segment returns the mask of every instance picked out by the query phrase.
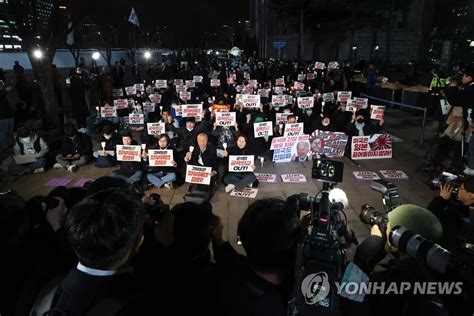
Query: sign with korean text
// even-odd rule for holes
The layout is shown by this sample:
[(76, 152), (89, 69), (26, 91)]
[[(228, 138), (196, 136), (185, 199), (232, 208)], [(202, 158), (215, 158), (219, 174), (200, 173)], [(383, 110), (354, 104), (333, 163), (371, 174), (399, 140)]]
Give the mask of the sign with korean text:
[(274, 87), (273, 88), (274, 92), (278, 94), (278, 95), (282, 95), (286, 90), (287, 89), (283, 86), (276, 86)]
[(174, 81), (173, 81), (175, 86), (184, 86), (184, 80), (182, 79), (174, 79)]
[(314, 97), (310, 96), (311, 97), (298, 97), (297, 99), (297, 103), (299, 108), (304, 109), (313, 107), (314, 103)]
[(196, 117), (201, 116), (202, 108), (202, 104), (189, 104), (185, 105), (181, 105), (182, 115), (182, 117)]
[(286, 183), (306, 183), (307, 181), (305, 175), (301, 174), (282, 174), (281, 177), (283, 182)]
[(242, 97), (242, 102), (244, 107), (251, 108), (256, 108), (260, 107), (260, 95), (256, 95), (244, 94)]
[(275, 81), (275, 85), (278, 86), (284, 86), (285, 84), (284, 78), (277, 78)]
[(356, 97), (352, 99), (353, 104), (355, 104), (358, 108), (359, 109), (364, 109), (368, 108), (368, 98), (358, 98)]
[(165, 123), (163, 122), (157, 122), (153, 123), (147, 123), (148, 136), (149, 135), (159, 135), (165, 133)]
[(196, 83), (201, 83), (203, 79), (203, 76), (193, 76), (193, 81)]
[(117, 116), (117, 112), (116, 107), (101, 107), (101, 117), (104, 118), (110, 118), (115, 117)]
[(116, 109), (123, 109), (128, 108), (128, 100), (126, 99), (116, 99), (118, 100), (114, 100), (114, 107), (116, 107)]
[(289, 115), (292, 115), (292, 113), (276, 113), (276, 117), (275, 122), (276, 120), (276, 125), (282, 124), (286, 124)]
[(325, 63), (321, 62), (315, 62), (315, 64), (314, 68), (318, 70), (324, 70), (325, 68)]
[(173, 150), (157, 150), (149, 149), (148, 152), (149, 166), (156, 167), (165, 166), (169, 166), (173, 167), (173, 163), (174, 159), (173, 154)]
[(269, 136), (273, 136), (273, 126), (272, 122), (269, 121), (267, 122), (254, 123), (254, 136), (255, 138)]
[(302, 73), (298, 74), (297, 79), (299, 81), (304, 81), (306, 79), (306, 75), (304, 74), (300, 74)]
[(277, 175), (275, 174), (259, 173), (255, 173), (255, 175), (259, 181), (259, 182), (268, 183), (275, 183), (277, 179)]
[(370, 171), (354, 171), (353, 173), (354, 177), (358, 180), (379, 180), (380, 178), (376, 172)]
[(305, 123), (295, 123), (293, 124), (286, 124), (285, 126), (284, 135), (282, 136), (298, 136), (303, 134), (304, 124)]
[(135, 95), (137, 94), (137, 90), (135, 86), (128, 86), (130, 87), (125, 87), (126, 94), (129, 96), (131, 95)]
[(209, 185), (211, 180), (211, 176), (212, 168), (210, 167), (197, 166), (188, 164), (186, 170), (186, 175), (185, 182), (189, 183), (202, 184)]
[(144, 102), (143, 105), (143, 110), (147, 112), (155, 112), (155, 103), (151, 102)]
[(254, 155), (229, 155), (229, 160), (228, 171), (231, 172), (253, 172), (252, 166), (254, 165)]
[(304, 90), (305, 85), (303, 85), (305, 84), (297, 81), (295, 81), (294, 84), (293, 88), (296, 90)]
[(195, 88), (195, 81), (193, 80), (186, 80), (185, 83), (186, 87), (189, 88)]
[(113, 89), (112, 92), (112, 96), (115, 98), (123, 97), (123, 90), (121, 89)]
[(256, 198), (258, 191), (258, 189), (254, 188), (236, 188), (231, 191), (230, 196), (239, 197), (252, 198)]
[(375, 105), (371, 105), (371, 119), (379, 120), (383, 120), (384, 116), (385, 106)]
[(339, 67), (339, 63), (335, 61), (331, 61), (333, 62), (329, 62), (328, 65), (328, 70), (337, 69)]
[(288, 148), (290, 149), (290, 153), (291, 155), (291, 150), (294, 146), (296, 143), (309, 140), (309, 135), (308, 135), (302, 134), (304, 135), (294, 136), (289, 136), (285, 137), (285, 136), (280, 137), (276, 137), (272, 139), (271, 147), (270, 148), (271, 150), (284, 148)]
[(278, 95), (272, 95), (272, 105), (275, 107), (284, 107), (286, 104), (286, 100), (284, 96)]
[(216, 120), (217, 126), (228, 126), (226, 127), (235, 126), (236, 124), (236, 112), (216, 112)]
[(181, 91), (183, 92), (179, 92), (179, 96), (181, 100), (187, 101), (191, 99), (191, 92)]
[(399, 170), (379, 170), (383, 177), (390, 180), (407, 180), (409, 179), (408, 175), (404, 172)]
[(142, 83), (137, 83), (134, 85), (136, 89), (136, 91), (144, 92), (145, 90), (144, 84)]
[(178, 86), (176, 87), (176, 91), (178, 94), (182, 92), (186, 92), (187, 91), (187, 87), (183, 85), (184, 86)]
[(292, 152), (292, 148), (277, 148), (279, 149), (275, 149), (274, 148), (272, 161), (277, 163), (286, 162), (290, 162), (291, 160)]
[(129, 114), (129, 124), (132, 125), (143, 125), (144, 123), (144, 114), (138, 113), (140, 114), (135, 114), (131, 113), (133, 114)]
[(330, 92), (328, 93), (323, 93), (323, 101), (326, 102), (333, 102), (334, 100), (334, 93)]
[(253, 80), (249, 80), (248, 86), (253, 88), (257, 88), (258, 86), (258, 81), (255, 79), (251, 79)]
[(315, 130), (309, 137), (310, 147), (311, 151), (316, 155), (320, 156), (324, 155), (329, 158), (343, 157), (348, 139), (348, 137), (345, 133), (328, 131)]
[(117, 161), (130, 161), (141, 162), (141, 146), (133, 145), (116, 145)]
[(337, 94), (337, 101), (340, 102), (347, 102), (350, 98), (351, 100), (352, 95), (352, 91), (338, 91)]
[(370, 136), (358, 136), (352, 138), (351, 151), (351, 157), (353, 160), (370, 159), (386, 159), (392, 157), (392, 139), (390, 134), (374, 134)]
[(211, 79), (210, 82), (210, 86), (213, 87), (219, 87), (220, 85), (220, 79)]
[(167, 88), (167, 80), (156, 80), (155, 83), (155, 87), (160, 89), (161, 88)]

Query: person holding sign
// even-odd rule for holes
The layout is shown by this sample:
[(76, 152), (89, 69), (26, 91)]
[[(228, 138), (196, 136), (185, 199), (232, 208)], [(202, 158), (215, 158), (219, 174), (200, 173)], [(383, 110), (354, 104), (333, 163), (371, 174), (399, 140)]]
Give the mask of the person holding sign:
[(384, 122), (383, 118), (374, 124), (369, 120), (370, 114), (366, 110), (362, 109), (361, 110), (353, 112), (352, 120), (347, 127), (346, 132), (350, 137), (355, 136), (365, 136), (374, 134), (379, 133), (382, 129)]
[(90, 137), (86, 134), (78, 132), (75, 125), (69, 122), (64, 129), (65, 137), (63, 140), (61, 153), (56, 156), (56, 162), (53, 167), (56, 169), (66, 168), (68, 172), (76, 172), (79, 166), (87, 164), (89, 162), (92, 155), (92, 143)]
[(212, 177), (211, 182), (211, 186), (215, 186), (216, 184), (219, 164), (215, 148), (208, 143), (208, 134), (202, 132), (197, 135), (197, 141), (198, 147), (194, 150), (194, 146), (190, 146), (189, 150), (186, 154), (184, 159), (186, 163), (199, 166), (211, 167), (212, 171), (211, 175)]
[(213, 129), (211, 132), (211, 135), (217, 137), (217, 155), (219, 158), (223, 158), (225, 149), (223, 144), (227, 144), (227, 147), (230, 148), (235, 147), (236, 140), (237, 134), (238, 136), (239, 131), (237, 123), (233, 126), (217, 126), (217, 122), (214, 122)]
[(176, 150), (170, 146), (169, 137), (165, 134), (161, 134), (158, 138), (158, 144), (155, 149), (164, 150), (173, 150), (173, 160), (170, 162), (166, 162), (172, 164), (172, 166), (163, 166), (155, 167), (149, 172), (147, 176), (147, 180), (156, 187), (160, 188), (163, 186), (169, 189), (173, 189), (173, 183), (177, 177), (177, 173), (176, 169), (177, 165), (176, 161), (174, 159), (176, 156)]
[(95, 166), (101, 168), (110, 167), (116, 164), (116, 156), (115, 158), (116, 145), (121, 142), (120, 136), (116, 133), (112, 125), (105, 125), (102, 130), (102, 136), (100, 142), (101, 147), (94, 151), (93, 155), (96, 159), (96, 163)]
[[(113, 171), (111, 177), (123, 179), (125, 181), (129, 184), (133, 184), (138, 182), (141, 178), (143, 173), (142, 168), (142, 163), (134, 161), (119, 161), (119, 170)], [(130, 146), (131, 145), (138, 145), (133, 139), (132, 133), (129, 131), (125, 131), (122, 135), (122, 145)], [(146, 157), (144, 150), (141, 156), (142, 158)]]
[[(258, 186), (258, 181), (253, 171), (254, 171), (256, 167), (253, 163), (251, 166), (252, 171), (248, 172), (234, 172), (230, 170), (226, 171), (223, 178), (223, 183), (226, 185), (225, 190), (227, 192), (231, 192), (235, 188), (241, 189), (247, 187), (254, 187)], [(230, 156), (240, 156), (253, 155), (247, 147), (247, 137), (243, 135), (239, 135), (237, 139), (237, 146), (224, 151), (224, 156), (228, 158)]]

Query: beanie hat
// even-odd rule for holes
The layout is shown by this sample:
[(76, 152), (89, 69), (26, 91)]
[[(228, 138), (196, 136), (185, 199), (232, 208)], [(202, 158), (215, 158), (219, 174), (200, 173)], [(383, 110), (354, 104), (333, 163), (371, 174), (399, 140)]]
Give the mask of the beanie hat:
[(412, 232), (420, 235), (423, 237), (432, 241), (437, 241), (442, 238), (443, 232), (442, 226), (439, 220), (433, 213), (426, 209), (412, 204), (405, 204), (396, 208), (387, 214), (388, 216), (390, 227), (400, 226), (405, 228)]

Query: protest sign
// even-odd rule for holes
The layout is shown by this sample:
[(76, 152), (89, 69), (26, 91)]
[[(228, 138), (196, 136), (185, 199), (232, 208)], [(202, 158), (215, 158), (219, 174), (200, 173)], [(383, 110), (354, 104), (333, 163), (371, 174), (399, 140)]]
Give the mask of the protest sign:
[(231, 105), (227, 104), (213, 104), (211, 108), (212, 113), (221, 112), (229, 112), (231, 108)]
[(272, 122), (269, 121), (267, 122), (254, 123), (254, 138), (262, 137), (267, 136), (273, 136), (273, 126)]
[(305, 74), (301, 74), (301, 73), (297, 75), (297, 80), (300, 81), (304, 81), (306, 79), (306, 75)]
[(354, 103), (352, 99), (348, 99), (350, 100), (347, 100), (346, 104), (345, 111), (350, 112), (355, 112), (359, 110), (359, 109), (355, 103)]
[(113, 89), (112, 91), (112, 95), (114, 98), (123, 97), (123, 91), (120, 87), (120, 89)]
[(147, 112), (155, 112), (155, 103), (149, 102), (144, 102), (143, 105), (143, 110)]
[(257, 94), (260, 95), (261, 98), (268, 98), (269, 94), (269, 90), (267, 89), (258, 89)]
[(155, 87), (160, 89), (161, 88), (167, 88), (167, 81), (165, 80), (156, 80), (155, 83)]
[(104, 118), (110, 118), (115, 117), (117, 116), (117, 112), (116, 107), (101, 107), (101, 117)]
[(323, 93), (323, 101), (326, 102), (333, 102), (334, 100), (334, 93), (330, 92), (328, 93)]
[(256, 95), (244, 94), (242, 97), (242, 102), (244, 107), (251, 108), (256, 108), (260, 107), (260, 95)]
[(150, 101), (154, 103), (159, 103), (157, 104), (161, 103), (161, 95), (159, 94), (150, 94), (149, 97)]
[(292, 148), (290, 147), (286, 148), (282, 148), (274, 149), (273, 156), (273, 162), (279, 163), (282, 162), (290, 162), (291, 160), (292, 152)]
[(275, 81), (275, 85), (278, 86), (284, 86), (285, 84), (284, 78), (277, 78)]
[(272, 139), (270, 150), (276, 149), (285, 148), (289, 148), (291, 149), (297, 142), (304, 141), (308, 141), (309, 139), (309, 135), (303, 134), (304, 135), (294, 136), (288, 136), (276, 137)]
[(137, 94), (137, 90), (135, 86), (130, 86), (125, 88), (126, 94), (127, 96), (128, 94), (128, 96)]
[(282, 95), (286, 90), (287, 89), (283, 86), (276, 86), (274, 87), (273, 88), (274, 92), (278, 94), (278, 95)]
[(347, 102), (350, 98), (351, 100), (352, 95), (352, 91), (338, 91), (337, 94), (337, 101), (340, 102)]
[(193, 76), (193, 81), (196, 83), (201, 83), (203, 79), (203, 76)]
[(328, 70), (338, 69), (339, 67), (339, 63), (335, 61), (331, 61), (333, 62), (329, 62), (328, 65)]
[(314, 68), (318, 70), (324, 70), (325, 68), (325, 63), (321, 62), (315, 62), (315, 64)]
[(371, 105), (371, 119), (379, 120), (383, 120), (384, 116), (385, 106), (375, 105)]
[(245, 86), (242, 90), (241, 93), (244, 94), (249, 94), (249, 95), (253, 94), (253, 88), (249, 86)]
[(136, 89), (136, 91), (144, 92), (145, 90), (144, 84), (142, 83), (138, 83), (134, 84), (134, 85)]
[(304, 124), (305, 123), (295, 123), (293, 124), (286, 124), (285, 127), (284, 135), (282, 136), (298, 136), (303, 134)]
[(281, 177), (283, 182), (286, 183), (305, 183), (307, 182), (306, 177), (302, 174), (282, 174)]
[(199, 117), (201, 116), (202, 108), (202, 104), (183, 104), (182, 106), (181, 104), (182, 117)]
[(116, 145), (117, 161), (130, 161), (141, 162), (141, 146), (133, 145)]
[(272, 103), (273, 107), (284, 107), (286, 104), (286, 100), (284, 96), (278, 95), (272, 95)]
[(229, 159), (228, 170), (230, 172), (253, 172), (253, 170), (251, 166), (254, 165), (254, 155), (229, 155)]
[(165, 133), (165, 123), (163, 122), (158, 122), (154, 123), (147, 123), (148, 136), (149, 135), (159, 135)]
[(376, 172), (370, 171), (354, 171), (353, 173), (354, 177), (358, 180), (379, 180), (380, 178), (377, 174)]
[(132, 125), (140, 125), (144, 124), (144, 114), (137, 114), (131, 113), (133, 114), (129, 114), (129, 124)]
[(236, 85), (236, 91), (240, 93), (244, 88), (244, 85)]
[(192, 80), (186, 80), (185, 83), (186, 87), (189, 88), (195, 88), (195, 82)]
[(176, 89), (176, 91), (178, 94), (182, 92), (187, 92), (187, 87), (185, 86), (177, 86)]
[(353, 160), (368, 159), (384, 159), (392, 157), (392, 140), (390, 134), (375, 134), (370, 136), (358, 136), (352, 138), (351, 149), (351, 157)]
[(306, 74), (306, 79), (309, 80), (314, 80), (315, 78), (315, 74), (312, 72)]
[(304, 109), (313, 107), (314, 103), (314, 97), (310, 96), (312, 97), (298, 97), (297, 99), (297, 103), (299, 108)]
[(353, 104), (357, 106), (358, 109), (364, 109), (368, 108), (368, 98), (360, 98), (354, 97), (352, 100)]
[(275, 122), (276, 120), (276, 125), (282, 124), (286, 124), (289, 115), (293, 115), (293, 113), (276, 113), (276, 117)]
[(243, 75), (244, 79), (249, 80), (250, 80), (250, 73), (246, 72), (245, 71)]
[(174, 79), (174, 81), (173, 81), (175, 86), (183, 86), (184, 84), (184, 80), (182, 79)]
[(164, 166), (169, 166), (174, 167), (173, 163), (174, 159), (173, 154), (173, 150), (163, 150), (149, 149), (148, 152), (149, 166), (155, 167)]
[(212, 168), (210, 167), (197, 166), (188, 164), (186, 169), (186, 173), (185, 182), (189, 183), (200, 184), (210, 185)]
[(252, 88), (257, 88), (258, 86), (258, 81), (255, 79), (251, 79), (253, 80), (249, 80), (248, 86)]
[(304, 90), (305, 85), (303, 85), (305, 84), (297, 81), (295, 81), (294, 84), (293, 88), (296, 90)]
[(181, 91), (183, 92), (179, 92), (179, 98), (182, 100), (187, 101), (191, 99), (191, 92)]
[(236, 112), (216, 112), (216, 120), (217, 126), (228, 126), (226, 127), (235, 126), (236, 124)]
[(256, 198), (257, 192), (258, 194), (258, 189), (252, 188), (236, 188), (231, 191), (230, 196), (241, 197), (252, 198)]
[(310, 136), (309, 140), (311, 147), (311, 151), (316, 155), (320, 156), (324, 155), (329, 158), (342, 157), (344, 156), (345, 148), (348, 140), (348, 136), (345, 133), (328, 131), (315, 130)]
[(275, 183), (277, 179), (277, 175), (275, 174), (257, 173), (255, 173), (255, 175), (259, 181), (259, 182), (266, 183)]
[(408, 175), (404, 172), (399, 170), (379, 170), (383, 177), (390, 180), (407, 180), (409, 179)]
[(220, 85), (220, 79), (210, 79), (210, 86), (213, 87), (219, 87)]

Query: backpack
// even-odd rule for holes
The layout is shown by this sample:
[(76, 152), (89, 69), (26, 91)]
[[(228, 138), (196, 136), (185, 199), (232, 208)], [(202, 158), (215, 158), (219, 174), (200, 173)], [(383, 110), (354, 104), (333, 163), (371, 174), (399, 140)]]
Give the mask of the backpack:
[(197, 184), (190, 184), (189, 191), (183, 197), (183, 198), (185, 202), (193, 202), (199, 204), (206, 203), (204, 202), (209, 202), (214, 192), (213, 186)]

